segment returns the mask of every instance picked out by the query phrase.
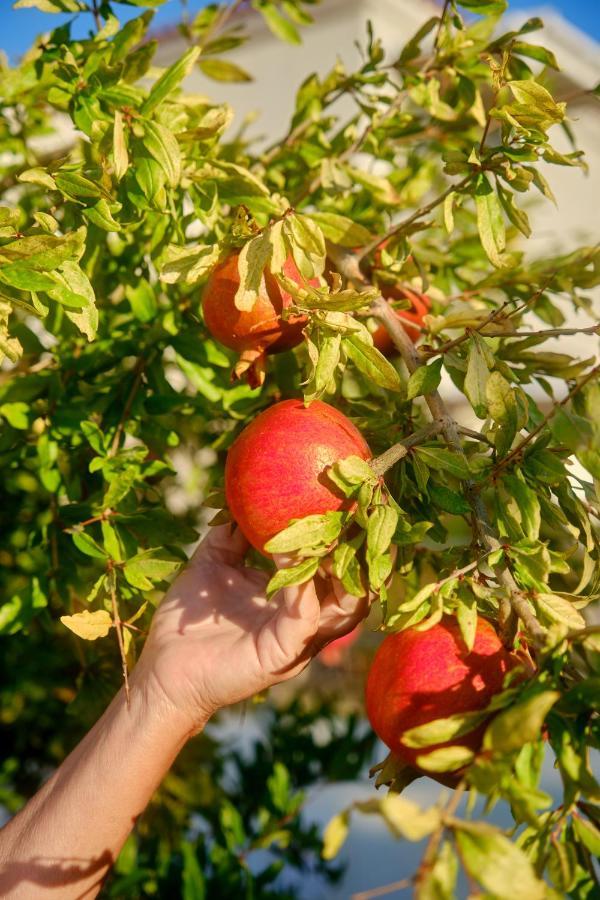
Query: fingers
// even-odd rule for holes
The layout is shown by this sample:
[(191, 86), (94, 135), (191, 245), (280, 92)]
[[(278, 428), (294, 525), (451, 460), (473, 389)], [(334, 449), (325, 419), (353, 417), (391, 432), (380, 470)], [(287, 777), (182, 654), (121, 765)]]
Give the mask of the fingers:
[(210, 559), (214, 561), (234, 566), (241, 564), (250, 545), (238, 527), (231, 524), (210, 527), (204, 539), (200, 542), (191, 559), (191, 563), (196, 563), (203, 559)]
[(271, 623), (271, 630), (278, 652), (278, 666), (283, 669), (311, 656), (310, 647), (319, 627), (320, 617), (320, 606), (313, 580), (300, 585), (288, 587), (282, 590), (283, 602), (276, 607), (276, 611)]

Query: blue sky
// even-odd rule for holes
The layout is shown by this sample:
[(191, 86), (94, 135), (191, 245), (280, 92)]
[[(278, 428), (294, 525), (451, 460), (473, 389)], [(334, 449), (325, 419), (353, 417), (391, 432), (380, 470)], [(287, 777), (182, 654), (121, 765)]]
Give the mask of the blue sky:
[[(27, 49), (37, 34), (52, 28), (70, 17), (49, 14), (33, 9), (12, 10), (12, 0), (0, 0), (0, 46), (13, 62)], [(544, 7), (556, 9), (566, 18), (587, 34), (600, 41), (600, 6), (597, 0), (510, 0), (510, 8), (521, 10)], [(155, 25), (160, 26), (175, 22), (179, 19), (182, 7), (181, 0), (167, 0), (162, 7), (158, 8), (155, 15)], [(115, 4), (119, 17), (123, 21), (139, 13), (139, 8)], [(92, 27), (91, 16), (82, 14), (79, 18), (79, 33), (84, 33)], [(191, 13), (206, 4), (207, 0), (188, 0), (187, 6)]]

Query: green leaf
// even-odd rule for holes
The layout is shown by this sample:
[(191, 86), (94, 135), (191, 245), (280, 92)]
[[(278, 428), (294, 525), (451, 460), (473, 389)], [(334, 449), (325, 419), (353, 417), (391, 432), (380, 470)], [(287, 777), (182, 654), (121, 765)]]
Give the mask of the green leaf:
[(17, 177), (18, 181), (25, 183), (30, 183), (53, 190), (56, 190), (56, 183), (53, 177), (42, 167), (35, 167), (22, 172)]
[(540, 503), (536, 492), (531, 488), (517, 475), (505, 474), (502, 479), (509, 497), (509, 506), (507, 511), (512, 515), (521, 526), (525, 536), (532, 540), (537, 540), (541, 524), (541, 512)]
[(41, 11), (49, 13), (70, 12), (81, 12), (88, 8), (83, 0), (16, 0), (13, 5), (13, 9), (26, 8), (36, 8)]
[(546, 893), (545, 885), (536, 876), (531, 862), (522, 850), (514, 844), (498, 830), (481, 822), (471, 823), (462, 822), (456, 824), (454, 831), (461, 858), (468, 873), (498, 900), (544, 900)]
[(413, 452), (431, 468), (437, 470), (445, 471), (459, 479), (464, 480), (470, 477), (470, 471), (467, 459), (463, 456), (446, 449), (442, 448), (416, 447)]
[(172, 244), (167, 246), (161, 255), (159, 263), (160, 280), (168, 284), (182, 283), (192, 285), (203, 278), (214, 266), (218, 259), (219, 253), (219, 248), (217, 244), (209, 245), (198, 245), (191, 247), (182, 247)]
[(77, 172), (60, 170), (54, 175), (57, 188), (70, 198), (86, 198), (101, 197), (103, 193), (102, 189), (96, 184)]
[(527, 742), (538, 740), (540, 736), (540, 732), (548, 712), (561, 696), (557, 691), (545, 691), (533, 695), (501, 712), (491, 723), (487, 729), (484, 738), (484, 748), (501, 753), (507, 753), (520, 748)]
[(334, 551), (332, 569), (334, 576), (339, 579), (347, 592), (356, 597), (363, 597), (366, 593), (362, 577), (360, 564), (356, 556), (357, 551), (364, 541), (364, 531), (346, 541), (338, 543)]
[(477, 179), (475, 195), (478, 229), (482, 245), (490, 261), (495, 266), (500, 268), (507, 264), (502, 256), (506, 246), (505, 228), (500, 205), (496, 194), (486, 176), (482, 174)]
[(584, 628), (586, 624), (584, 617), (573, 604), (573, 603), (557, 594), (539, 592), (541, 593), (536, 593), (534, 602), (537, 612), (543, 622), (551, 625), (555, 623), (561, 624), (570, 629), (575, 629)]
[(358, 487), (365, 482), (376, 484), (378, 481), (378, 477), (372, 469), (368, 462), (360, 457), (352, 455), (341, 460), (339, 460), (327, 469), (327, 477), (343, 492), (345, 496), (350, 496), (355, 493)]
[(498, 197), (502, 207), (507, 217), (511, 222), (525, 237), (530, 238), (532, 231), (527, 214), (522, 210), (516, 206), (514, 194), (510, 191), (503, 189), (498, 183)]
[(483, 419), (487, 417), (486, 389), (489, 373), (488, 363), (479, 340), (472, 340), (468, 356), (467, 371), (464, 383), (464, 391), (471, 404), (475, 413), (479, 418)]
[(150, 322), (155, 318), (158, 308), (156, 297), (153, 289), (146, 279), (141, 278), (135, 287), (128, 285), (125, 288), (125, 293), (134, 315), (139, 321), (146, 322)]
[(20, 401), (3, 403), (0, 407), (0, 415), (4, 417), (12, 427), (18, 430), (28, 430), (29, 426), (29, 418), (30, 408), (27, 403)]
[(319, 397), (332, 386), (333, 379), (339, 363), (341, 347), (341, 334), (318, 333), (318, 356), (313, 375), (304, 391), (305, 401), (310, 402)]
[(47, 213), (38, 211), (33, 214), (35, 220), (47, 233), (52, 234), (59, 230), (59, 224), (54, 217)]
[(347, 354), (361, 372), (377, 385), (392, 391), (400, 391), (401, 387), (400, 375), (392, 365), (375, 347), (359, 335), (352, 334), (344, 337), (342, 346)]
[(428, 365), (424, 365), (420, 366), (411, 374), (407, 384), (407, 399), (411, 400), (418, 396), (430, 394), (438, 388), (441, 380), (441, 373), (443, 361), (441, 357)]
[(422, 769), (428, 772), (452, 772), (462, 768), (471, 763), (474, 758), (474, 754), (472, 750), (462, 746), (442, 747), (427, 754), (422, 754), (418, 756), (416, 761), (418, 766)]
[(234, 300), (236, 308), (242, 311), (251, 311), (258, 297), (261, 287), (264, 271), (272, 255), (272, 247), (269, 230), (265, 229), (262, 233), (245, 244), (238, 257), (238, 270), (240, 281)]
[(94, 640), (107, 636), (113, 623), (110, 614), (105, 610), (99, 610), (95, 611), (83, 610), (85, 611), (71, 615), (65, 615), (60, 617), (60, 622), (68, 628), (78, 636), (86, 640)]
[[(114, 219), (110, 204), (102, 197), (95, 205), (83, 210), (85, 217), (95, 225), (103, 230), (110, 232), (117, 232), (122, 230), (121, 224)], [(112, 204), (115, 212), (121, 210), (121, 204)]]
[(34, 270), (43, 272), (55, 270), (64, 262), (73, 258), (79, 258), (83, 250), (85, 239), (85, 229), (80, 229), (64, 236), (48, 235), (42, 235), (20, 238), (0, 247), (0, 263), (20, 263)]
[(507, 0), (458, 0), (460, 6), (470, 10), (480, 15), (498, 15), (504, 12), (508, 5)]
[(389, 504), (385, 505), (379, 505), (374, 508), (368, 517), (367, 532), (367, 556), (368, 560), (374, 560), (385, 553), (389, 548), (396, 529), (398, 518), (398, 514), (392, 505)]
[(321, 274), (324, 270), (326, 251), (325, 239), (319, 226), (311, 218), (298, 214), (286, 218), (285, 225), (291, 250), (299, 270), (304, 278), (310, 279)]
[(180, 847), (183, 860), (182, 887), (182, 900), (206, 900), (206, 881), (197, 855), (193, 845), (186, 841), (182, 841)]
[(464, 497), (443, 485), (440, 485), (430, 481), (428, 485), (427, 491), (432, 501), (439, 507), (446, 512), (456, 515), (468, 515), (471, 511), (471, 507)]
[(350, 811), (343, 811), (332, 818), (326, 827), (323, 834), (323, 842), (322, 857), (326, 860), (332, 859), (338, 854), (348, 835)]
[(443, 206), (444, 224), (448, 234), (452, 233), (454, 229), (454, 221), (453, 206), (456, 195), (456, 192), (452, 191), (446, 197)]
[(129, 160), (122, 113), (116, 109), (115, 116), (113, 134), (113, 156), (115, 177), (120, 181), (128, 171)]
[(575, 451), (579, 450), (590, 445), (593, 437), (593, 431), (591, 425), (586, 419), (560, 407), (556, 411), (550, 422), (550, 428), (556, 441)]
[(525, 106), (531, 107), (550, 122), (558, 123), (564, 119), (566, 106), (564, 102), (556, 103), (548, 90), (533, 80), (516, 80), (508, 82), (508, 87), (517, 101)]
[[(61, 265), (60, 269), (55, 272), (54, 277), (75, 297), (81, 298), (83, 302), (80, 306), (80, 311), (76, 312), (66, 309), (66, 315), (86, 337), (90, 341), (94, 340), (98, 327), (98, 313), (95, 303), (95, 295), (90, 281), (79, 265), (71, 261), (66, 261)], [(55, 296), (57, 288), (48, 294)]]
[(308, 217), (314, 221), (320, 228), (324, 236), (338, 246), (352, 248), (362, 247), (371, 241), (372, 235), (366, 228), (347, 217), (336, 213), (328, 212), (311, 212)]
[(180, 565), (180, 561), (167, 560), (154, 558), (152, 554), (157, 550), (151, 549), (138, 554), (127, 561), (122, 569), (128, 583), (141, 590), (150, 590), (155, 582), (163, 581), (171, 575)]
[(269, 599), (275, 594), (283, 588), (304, 583), (310, 580), (315, 574), (320, 564), (320, 559), (317, 557), (305, 559), (293, 566), (280, 569), (272, 576), (266, 588), (267, 596)]
[(249, 82), (253, 80), (252, 76), (241, 67), (229, 61), (213, 58), (202, 58), (198, 64), (203, 74), (212, 79), (221, 82)]
[(396, 838), (402, 837), (410, 841), (420, 841), (433, 832), (441, 825), (442, 815), (439, 807), (433, 806), (428, 809), (423, 809), (417, 804), (397, 794), (391, 792), (382, 798), (379, 806), (382, 817)]
[(157, 162), (165, 174), (168, 184), (172, 187), (177, 187), (181, 174), (181, 155), (179, 145), (173, 133), (164, 126), (156, 122), (147, 120), (143, 122), (144, 132), (144, 147)]
[(167, 69), (163, 73), (153, 85), (148, 97), (143, 104), (140, 110), (141, 116), (149, 116), (165, 99), (171, 95), (181, 82), (191, 71), (201, 52), (200, 47), (191, 47), (174, 63)]
[(260, 12), (269, 28), (275, 36), (286, 42), (294, 44), (301, 44), (301, 39), (297, 30), (291, 22), (282, 16), (282, 15), (274, 4), (265, 0), (253, 0), (252, 5), (256, 10)]
[(324, 514), (310, 515), (302, 519), (294, 520), (290, 525), (268, 541), (265, 545), (267, 552), (276, 554), (287, 553), (318, 546), (331, 544), (338, 536), (342, 528), (346, 513), (340, 512), (329, 512)]
[(593, 855), (600, 858), (600, 830), (590, 821), (582, 818), (579, 814), (575, 814), (572, 820), (575, 833), (581, 842)]
[(91, 557), (105, 560), (107, 559), (107, 555), (103, 548), (87, 533), (83, 531), (74, 531), (70, 533), (74, 544), (84, 554)]
[(518, 418), (517, 404), (514, 390), (506, 380), (497, 370), (490, 374), (486, 384), (486, 397), (488, 413), (499, 426), (495, 433), (495, 443), (497, 452), (500, 457), (505, 456), (510, 449), (517, 432)]
[(456, 610), (456, 614), (462, 638), (469, 652), (473, 650), (476, 636), (478, 618), (477, 603), (477, 598), (469, 591), (459, 592), (456, 600), (457, 604)]
[(52, 289), (56, 286), (56, 282), (53, 277), (21, 265), (16, 264), (14, 265), (3, 266), (0, 270), (0, 281), (19, 290), (36, 291), (46, 291)]
[(136, 154), (132, 168), (133, 174), (145, 197), (148, 201), (159, 205), (164, 204), (165, 200), (164, 186), (166, 179), (165, 172), (162, 167), (157, 161), (150, 156)]
[(470, 732), (479, 726), (489, 714), (485, 711), (456, 714), (449, 717), (434, 720), (410, 729), (402, 734), (402, 743), (413, 748), (425, 748), (430, 746), (447, 742)]

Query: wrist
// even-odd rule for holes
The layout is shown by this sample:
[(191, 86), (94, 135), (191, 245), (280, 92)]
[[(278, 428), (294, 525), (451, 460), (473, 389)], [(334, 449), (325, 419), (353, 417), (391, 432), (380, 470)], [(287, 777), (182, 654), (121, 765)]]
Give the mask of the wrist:
[(145, 665), (142, 657), (130, 676), (130, 705), (138, 710), (143, 720), (152, 731), (169, 735), (174, 742), (182, 747), (189, 738), (202, 731), (215, 711), (202, 708), (195, 708), (191, 711), (176, 703), (164, 685), (158, 673), (150, 666)]

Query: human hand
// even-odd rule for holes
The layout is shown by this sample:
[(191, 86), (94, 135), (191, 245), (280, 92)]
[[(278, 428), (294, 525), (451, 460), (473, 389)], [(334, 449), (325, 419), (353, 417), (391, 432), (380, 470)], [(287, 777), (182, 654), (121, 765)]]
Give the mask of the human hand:
[[(150, 633), (133, 679), (143, 683), (145, 692), (152, 702), (165, 702), (191, 732), (199, 730), (217, 709), (243, 700), (279, 682), (294, 677), (326, 643), (351, 631), (368, 612), (369, 600), (356, 598), (346, 593), (339, 581), (333, 578), (312, 580), (302, 585), (285, 588), (270, 601), (266, 600), (265, 589), (270, 577), (264, 572), (244, 566), (244, 557), (249, 545), (239, 530), (226, 525), (212, 528), (167, 593), (155, 616)], [(280, 557), (275, 560), (279, 567), (285, 566), (287, 559)]]

